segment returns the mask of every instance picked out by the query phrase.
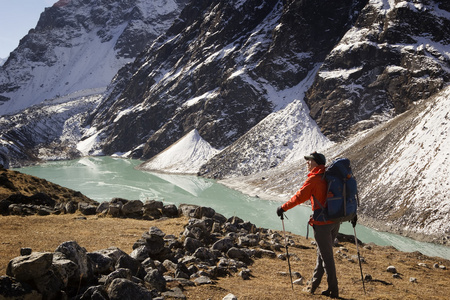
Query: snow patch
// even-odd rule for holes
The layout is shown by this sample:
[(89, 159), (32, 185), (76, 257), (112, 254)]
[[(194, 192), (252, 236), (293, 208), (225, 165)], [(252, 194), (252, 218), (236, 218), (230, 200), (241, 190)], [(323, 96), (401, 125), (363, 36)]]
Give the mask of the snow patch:
[(189, 174), (197, 174), (201, 166), (207, 162), (212, 157), (220, 151), (215, 149), (201, 137), (198, 131), (194, 129), (182, 138), (162, 152), (139, 166), (140, 169), (150, 171), (158, 171), (170, 173)]

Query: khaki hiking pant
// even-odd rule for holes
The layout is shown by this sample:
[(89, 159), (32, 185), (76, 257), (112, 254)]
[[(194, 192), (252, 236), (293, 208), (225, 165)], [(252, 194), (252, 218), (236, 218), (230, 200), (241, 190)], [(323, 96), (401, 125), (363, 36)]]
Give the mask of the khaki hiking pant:
[(333, 251), (334, 241), (337, 236), (340, 227), (340, 223), (331, 223), (333, 224), (321, 225), (313, 225), (314, 232), (314, 236), (316, 241), (317, 247), (317, 260), (315, 269), (313, 275), (311, 289), (313, 293), (320, 284), (325, 271), (327, 275), (328, 290), (334, 292), (338, 292), (338, 283), (336, 274), (336, 270)]

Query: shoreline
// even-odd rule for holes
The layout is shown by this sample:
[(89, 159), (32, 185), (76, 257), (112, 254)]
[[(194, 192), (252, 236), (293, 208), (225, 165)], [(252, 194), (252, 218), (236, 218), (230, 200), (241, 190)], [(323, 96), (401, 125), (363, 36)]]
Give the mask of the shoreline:
[[(383, 220), (379, 220), (363, 215), (358, 215), (358, 224), (362, 225), (376, 231), (393, 234), (419, 242), (427, 243), (440, 246), (443, 246), (450, 249), (450, 241), (444, 236), (424, 234), (410, 230), (396, 227), (394, 224), (390, 224)], [(268, 201), (280, 202), (287, 202), (291, 197), (287, 195), (285, 196), (277, 195), (265, 192), (260, 188), (250, 183), (251, 179), (247, 180), (240, 178), (228, 178), (217, 181), (219, 183), (229, 188), (240, 192), (246, 195)], [(301, 204), (304, 206), (310, 208), (310, 205)]]

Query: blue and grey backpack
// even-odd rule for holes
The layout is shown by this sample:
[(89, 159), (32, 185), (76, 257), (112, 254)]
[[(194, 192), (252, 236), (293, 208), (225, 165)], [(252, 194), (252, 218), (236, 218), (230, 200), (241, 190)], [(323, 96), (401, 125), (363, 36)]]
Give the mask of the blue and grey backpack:
[(318, 201), (317, 202), (321, 208), (314, 211), (313, 218), (314, 220), (323, 221), (329, 221), (340, 222), (351, 221), (356, 215), (359, 202), (356, 180), (352, 172), (349, 159), (345, 158), (340, 158), (335, 160), (327, 167), (323, 176), (327, 182), (328, 188), (328, 194), (325, 207)]

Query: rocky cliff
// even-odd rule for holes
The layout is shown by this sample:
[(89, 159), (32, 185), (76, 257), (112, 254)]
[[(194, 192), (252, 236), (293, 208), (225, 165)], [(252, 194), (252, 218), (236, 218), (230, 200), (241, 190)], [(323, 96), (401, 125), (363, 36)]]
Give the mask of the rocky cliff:
[(47, 100), (71, 94), (73, 98), (92, 94), (99, 90), (104, 90), (120, 68), (134, 59), (150, 43), (158, 36), (166, 31), (185, 4), (186, 0), (166, 1), (89, 1), (74, 0), (70, 1), (58, 1), (42, 13), (36, 27), (30, 30), (0, 69), (0, 115), (12, 113)]

